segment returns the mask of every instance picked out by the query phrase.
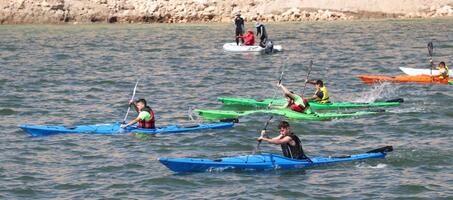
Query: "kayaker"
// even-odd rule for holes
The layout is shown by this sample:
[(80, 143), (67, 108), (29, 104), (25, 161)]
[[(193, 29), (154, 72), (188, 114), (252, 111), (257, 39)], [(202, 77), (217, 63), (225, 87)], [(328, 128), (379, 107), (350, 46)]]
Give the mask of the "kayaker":
[(139, 128), (154, 129), (155, 127), (155, 122), (154, 113), (152, 109), (148, 106), (146, 100), (144, 99), (140, 99), (138, 100), (129, 102), (130, 106), (134, 106), (132, 107), (139, 113), (138, 117), (126, 124), (122, 124), (120, 128), (125, 128), (136, 123), (138, 123), (137, 127)]
[(242, 38), (246, 40), (243, 43), (244, 45), (249, 46), (253, 46), (254, 44), (255, 39), (254, 34), (255, 33), (251, 30), (248, 30), (247, 34), (243, 36), (237, 36), (238, 38)]
[(324, 85), (322, 80), (305, 80), (306, 83), (309, 83), (315, 85), (316, 89), (315, 94), (311, 97), (307, 98), (307, 100), (313, 100), (320, 103), (330, 103), (328, 91), (327, 87)]
[(285, 105), (281, 106), (276, 106), (270, 105), (267, 107), (272, 108), (281, 109), (285, 108), (289, 108), (294, 111), (302, 113), (309, 114), (313, 113), (311, 110), (307, 100), (298, 95), (293, 92), (289, 91), (283, 84), (279, 84), (278, 87), (280, 87), (284, 93), (285, 97), (288, 101)]
[[(236, 37), (236, 42), (238, 46), (239, 44), (239, 40), (240, 38), (237, 36), (243, 36), (245, 28), (244, 27), (244, 19), (242, 18), (240, 13), (237, 13), (235, 18), (234, 21), (236, 28), (236, 33), (235, 31)], [(244, 43), (244, 40), (242, 39), (241, 38), (241, 43)]]
[(443, 62), (440, 62), (437, 68), (439, 71), (439, 79), (448, 79), (449, 77), (449, 71), (448, 66), (446, 66), (445, 62), (441, 61)]
[(268, 39), (268, 36), (264, 25), (259, 22), (256, 22), (255, 26), (257, 30), (257, 31), (256, 35), (260, 37), (260, 41), (259, 46), (263, 47), (264, 48), (266, 47), (266, 43)]
[(270, 139), (265, 130), (261, 130), (261, 136), (257, 139), (262, 141), (266, 141), (272, 144), (280, 144), (281, 146), (283, 155), (286, 157), (294, 159), (309, 159), (304, 153), (301, 141), (297, 135), (293, 134), (293, 133), (288, 122), (286, 121), (281, 121), (278, 127), (280, 135), (276, 137)]

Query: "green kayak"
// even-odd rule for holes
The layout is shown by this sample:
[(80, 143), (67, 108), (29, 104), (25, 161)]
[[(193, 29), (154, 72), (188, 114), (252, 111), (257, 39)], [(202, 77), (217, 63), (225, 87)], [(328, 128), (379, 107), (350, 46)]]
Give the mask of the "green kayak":
[[(309, 102), (312, 109), (319, 110), (344, 109), (349, 108), (361, 108), (372, 107), (395, 106), (399, 106), (403, 99), (396, 99), (383, 102), (361, 103), (345, 102), (324, 103), (312, 102), (314, 101)], [(222, 97), (218, 97), (218, 101), (222, 102), (225, 105), (251, 106), (256, 107), (266, 107), (272, 102), (273, 105), (284, 105), (287, 101), (284, 99), (266, 99), (258, 101), (258, 100), (247, 98), (236, 98)]]
[(284, 116), (290, 119), (303, 120), (311, 120), (316, 121), (329, 120), (339, 118), (352, 117), (366, 115), (370, 115), (379, 113), (382, 111), (363, 111), (347, 113), (338, 113), (334, 112), (326, 113), (318, 113), (308, 114), (296, 112), (289, 109), (267, 109), (246, 111), (238, 112), (239, 111), (219, 110), (205, 110), (197, 109), (193, 111), (198, 113), (203, 119), (209, 120), (213, 120), (234, 119), (243, 116), (249, 115), (257, 113), (264, 113)]

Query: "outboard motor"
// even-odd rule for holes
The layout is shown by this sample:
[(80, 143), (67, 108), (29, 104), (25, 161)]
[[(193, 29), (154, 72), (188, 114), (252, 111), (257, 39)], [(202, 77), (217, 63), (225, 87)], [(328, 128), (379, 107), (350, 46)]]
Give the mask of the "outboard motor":
[(273, 53), (273, 42), (270, 40), (269, 39), (266, 43), (264, 48), (265, 48), (264, 52), (267, 54)]

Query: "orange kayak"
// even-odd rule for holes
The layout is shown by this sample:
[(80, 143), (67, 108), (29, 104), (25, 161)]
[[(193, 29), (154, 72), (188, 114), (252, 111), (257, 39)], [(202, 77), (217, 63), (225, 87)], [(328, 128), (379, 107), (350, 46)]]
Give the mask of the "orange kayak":
[(424, 75), (410, 76), (405, 75), (399, 76), (382, 76), (376, 75), (378, 76), (372, 75), (359, 75), (358, 77), (365, 83), (370, 84), (378, 82), (407, 82), (422, 83), (443, 84), (453, 84), (453, 79), (440, 79), (439, 77), (435, 76)]

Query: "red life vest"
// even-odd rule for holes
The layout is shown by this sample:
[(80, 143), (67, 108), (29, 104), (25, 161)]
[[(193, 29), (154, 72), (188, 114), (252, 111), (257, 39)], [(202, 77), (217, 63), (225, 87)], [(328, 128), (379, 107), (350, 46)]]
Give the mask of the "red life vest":
[(254, 34), (252, 33), (248, 33), (244, 36), (239, 36), (239, 38), (241, 38), (245, 39), (244, 45), (254, 45), (254, 39), (255, 41)]
[(149, 112), (149, 113), (151, 117), (151, 119), (146, 121), (147, 120), (141, 120), (141, 118), (138, 122), (138, 126), (136, 127), (140, 128), (153, 129), (155, 128), (155, 121), (154, 114), (153, 110), (149, 107), (145, 107), (142, 111)]
[(303, 113), (306, 109), (310, 107), (308, 101), (305, 99), (303, 99), (305, 106), (306, 104), (305, 108), (304, 106), (300, 104), (301, 105), (296, 105), (292, 99), (290, 101), (289, 99), (288, 105), (290, 109), (294, 111)]

